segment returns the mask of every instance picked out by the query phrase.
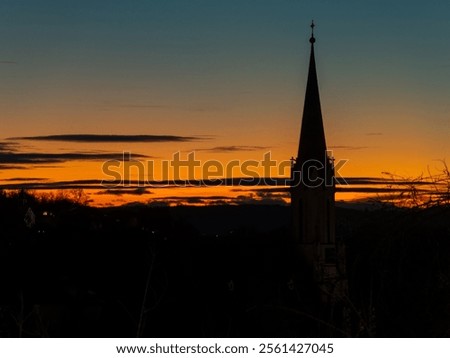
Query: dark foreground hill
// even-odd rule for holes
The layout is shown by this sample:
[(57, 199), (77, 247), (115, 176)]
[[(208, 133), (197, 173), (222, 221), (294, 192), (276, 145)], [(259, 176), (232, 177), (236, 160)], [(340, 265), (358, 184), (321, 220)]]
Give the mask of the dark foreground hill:
[(328, 325), (308, 310), (309, 287), (298, 285), (296, 277), (303, 275), (302, 265), (291, 258), (289, 251), (290, 208), (282, 206), (149, 207), (141, 205), (116, 208), (97, 209), (66, 202), (40, 203), (29, 198), (2, 198), (0, 209), (1, 238), (0, 243), (0, 336), (57, 337), (113, 337), (154, 336), (167, 337), (336, 336), (349, 334), (355, 336), (413, 337), (420, 336), (442, 337), (450, 335), (450, 209), (441, 207), (422, 211), (417, 210), (381, 209), (370, 211), (337, 208), (337, 234), (346, 241), (349, 288), (348, 306), (351, 329), (343, 332)]

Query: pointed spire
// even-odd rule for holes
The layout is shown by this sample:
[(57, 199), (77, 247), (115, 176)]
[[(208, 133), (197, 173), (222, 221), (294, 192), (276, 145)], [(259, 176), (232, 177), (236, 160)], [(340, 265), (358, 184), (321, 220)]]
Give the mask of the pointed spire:
[(310, 40), (309, 40), (311, 44), (314, 44), (315, 42), (314, 31), (315, 23), (314, 25), (314, 20), (312, 20), (312, 22), (310, 26), (311, 28), (311, 36)]
[(316, 40), (314, 36), (314, 22), (312, 22), (311, 27), (312, 31), (310, 40), (311, 48), (309, 68), (302, 121), (300, 140), (297, 163), (301, 166), (305, 162), (312, 159), (317, 160), (325, 165), (326, 159), (326, 144), (321, 110), (319, 90), (317, 76), (314, 51), (314, 44)]

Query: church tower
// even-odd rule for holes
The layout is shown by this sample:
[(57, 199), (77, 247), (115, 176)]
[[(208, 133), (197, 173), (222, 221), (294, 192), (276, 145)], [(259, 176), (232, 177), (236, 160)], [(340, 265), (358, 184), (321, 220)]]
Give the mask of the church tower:
[(343, 280), (345, 268), (344, 251), (342, 246), (336, 241), (335, 230), (335, 191), (333, 158), (328, 155), (323, 124), (315, 60), (314, 47), (315, 42), (314, 31), (314, 23), (311, 23), (312, 33), (310, 40), (311, 47), (308, 77), (303, 112), (299, 146), (297, 158), (293, 162), (291, 184), (291, 201), (293, 220), (293, 242), (295, 257), (302, 262), (320, 291), (321, 302), (331, 302), (344, 295), (345, 285)]

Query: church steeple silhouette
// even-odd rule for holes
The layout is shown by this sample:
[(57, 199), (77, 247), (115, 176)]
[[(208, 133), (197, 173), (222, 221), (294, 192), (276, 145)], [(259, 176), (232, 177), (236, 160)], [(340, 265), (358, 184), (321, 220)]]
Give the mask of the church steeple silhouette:
[[(316, 68), (314, 50), (315, 37), (313, 31), (310, 40), (311, 46), (310, 59), (307, 86), (305, 96), (302, 124), (298, 154), (298, 158), (302, 164), (311, 159), (317, 160), (323, 162), (326, 149), (326, 144), (322, 116)], [(314, 29), (314, 23), (312, 23), (311, 28)]]
[(314, 36), (314, 22), (312, 25), (310, 58), (302, 121), (298, 154), (293, 164), (292, 171), (291, 203), (293, 218), (293, 244), (297, 259), (313, 274), (313, 278), (320, 290), (322, 300), (331, 301), (335, 295), (342, 295), (342, 278), (344, 274), (345, 266), (343, 255), (343, 247), (336, 241), (335, 230), (335, 192), (333, 159), (328, 155), (327, 150), (322, 115), (315, 59), (314, 46), (316, 40)]

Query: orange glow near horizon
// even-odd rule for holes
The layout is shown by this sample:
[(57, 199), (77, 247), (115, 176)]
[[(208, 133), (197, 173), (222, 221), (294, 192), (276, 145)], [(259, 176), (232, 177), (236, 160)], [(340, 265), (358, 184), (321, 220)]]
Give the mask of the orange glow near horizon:
[[(181, 161), (185, 161), (191, 153), (202, 166), (211, 161), (221, 163), (224, 168), (211, 178), (243, 177), (249, 177), (248, 170), (263, 178), (267, 173), (261, 164), (268, 152), (274, 163), (269, 175), (274, 178), (290, 176), (289, 159), (296, 155), (299, 126), (294, 130), (289, 131), (289, 140), (281, 144), (281, 139), (287, 133), (273, 131), (271, 136), (267, 129), (262, 128), (251, 135), (252, 131), (239, 128), (238, 132), (232, 133), (232, 128), (228, 128), (230, 136), (205, 136), (195, 141), (172, 143), (88, 143), (21, 140), (10, 140), (17, 146), (16, 153), (91, 153), (116, 153), (119, 160), (123, 152), (130, 153), (132, 159), (140, 155), (147, 156), (135, 162), (124, 162), (114, 168), (114, 173), (123, 173), (123, 164), (130, 165), (130, 181), (137, 180), (139, 168), (141, 186), (147, 181), (166, 179), (174, 179), (172, 167), (167, 178), (162, 177), (162, 161), (171, 162), (177, 154)], [(159, 202), (165, 200), (175, 203), (175, 198), (181, 203), (189, 203), (189, 197), (204, 197), (198, 201), (200, 205), (218, 202), (235, 202), (239, 195), (246, 196), (249, 201), (260, 199), (249, 187), (239, 188), (234, 187), (166, 188), (153, 188), (149, 186), (146, 192), (130, 192), (130, 188), (120, 186), (116, 188), (103, 188), (99, 182), (111, 180), (111, 173), (103, 172), (105, 160), (74, 160), (51, 163), (16, 165), (7, 170), (0, 170), (0, 180), (3, 186), (13, 185), (26, 187), (30, 183), (48, 184), (50, 188), (54, 182), (92, 181), (97, 183), (94, 190), (90, 184), (77, 184), (79, 188), (84, 188), (94, 206), (119, 205), (135, 201), (144, 202)], [(407, 133), (401, 136), (379, 132), (369, 133), (362, 138), (360, 131), (352, 130), (342, 133), (336, 130), (336, 123), (330, 121), (330, 129), (326, 128), (328, 145), (337, 164), (341, 159), (346, 161), (337, 174), (343, 177), (386, 177), (388, 173), (407, 179), (413, 179), (428, 171), (435, 172), (442, 169), (442, 163), (435, 157), (436, 149), (430, 146), (426, 137), (414, 141), (412, 135)], [(372, 196), (366, 193), (354, 192), (338, 192), (335, 200), (353, 201)], [(198, 180), (205, 179), (205, 171), (198, 167), (194, 171), (194, 179)], [(187, 169), (180, 169), (180, 180), (189, 179)], [(245, 173), (237, 166), (237, 162), (250, 164)], [(289, 195), (274, 198), (285, 202), (289, 201)], [(213, 164), (210, 168), (213, 174), (216, 170)], [(114, 194), (108, 194), (108, 189), (114, 189)], [(211, 201), (208, 197), (221, 197)], [(345, 142), (353, 145), (339, 145)], [(130, 185), (135, 189), (137, 184)], [(196, 204), (193, 199), (190, 204)]]

